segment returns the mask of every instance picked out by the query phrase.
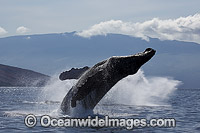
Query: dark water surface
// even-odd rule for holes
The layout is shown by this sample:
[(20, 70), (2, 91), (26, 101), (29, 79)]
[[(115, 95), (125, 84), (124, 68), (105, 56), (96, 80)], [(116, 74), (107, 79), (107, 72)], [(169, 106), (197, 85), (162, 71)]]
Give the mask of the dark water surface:
[(97, 105), (96, 112), (101, 115), (107, 115), (111, 117), (115, 116), (121, 118), (148, 118), (146, 119), (155, 118), (176, 118), (176, 128), (161, 128), (157, 127), (155, 128), (151, 127), (145, 128), (135, 128), (131, 130), (127, 130), (123, 128), (81, 128), (51, 127), (45, 128), (39, 125), (39, 121), (35, 127), (31, 128), (26, 127), (24, 123), (24, 119), (27, 114), (31, 113), (39, 117), (45, 114), (54, 115), (60, 104), (60, 101), (42, 101), (38, 96), (41, 92), (43, 88), (0, 88), (0, 132), (159, 132), (183, 132), (200, 133), (200, 89), (177, 89), (169, 98), (167, 106), (147, 106), (127, 105), (113, 104), (109, 104)]

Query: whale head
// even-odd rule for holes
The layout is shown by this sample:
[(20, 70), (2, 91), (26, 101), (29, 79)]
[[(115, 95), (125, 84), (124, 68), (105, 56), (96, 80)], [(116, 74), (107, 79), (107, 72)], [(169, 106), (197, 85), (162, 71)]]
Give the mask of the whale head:
[(115, 72), (113, 74), (117, 77), (122, 77), (120, 76), (126, 77), (126, 76), (134, 74), (138, 71), (140, 67), (148, 61), (154, 56), (156, 52), (155, 50), (151, 48), (147, 48), (144, 52), (141, 52), (133, 55), (125, 56), (115, 56), (110, 58), (109, 61), (108, 65), (113, 69), (111, 70), (115, 70)]

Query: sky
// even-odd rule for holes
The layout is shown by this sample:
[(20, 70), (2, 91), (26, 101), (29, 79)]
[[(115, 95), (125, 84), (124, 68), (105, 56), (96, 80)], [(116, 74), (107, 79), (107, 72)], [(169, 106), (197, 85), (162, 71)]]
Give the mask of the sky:
[[(185, 28), (192, 28), (199, 26), (199, 22), (200, 14), (199, 9), (200, 1), (198, 0), (143, 0), (76, 0), (0, 0), (0, 37), (4, 37), (16, 35), (32, 34), (51, 33), (59, 33), (77, 31), (79, 32), (87, 30), (91, 30), (92, 26), (108, 22), (120, 22), (124, 24), (130, 24), (129, 26), (133, 28), (135, 23), (143, 24), (152, 20), (156, 18), (158, 23), (167, 20), (172, 20), (177, 19), (181, 17), (185, 18), (196, 15), (195, 18), (195, 27), (193, 24)], [(199, 34), (200, 28), (192, 30), (195, 32), (194, 36), (187, 38), (194, 38), (190, 41), (200, 42), (199, 36), (195, 36), (197, 31)], [(174, 39), (168, 35), (165, 37), (159, 34), (158, 38), (165, 39)], [(138, 36), (146, 40), (148, 35), (144, 29), (145, 35), (140, 35)], [(136, 31), (132, 30), (125, 34), (131, 34)], [(179, 37), (182, 38), (183, 36)]]

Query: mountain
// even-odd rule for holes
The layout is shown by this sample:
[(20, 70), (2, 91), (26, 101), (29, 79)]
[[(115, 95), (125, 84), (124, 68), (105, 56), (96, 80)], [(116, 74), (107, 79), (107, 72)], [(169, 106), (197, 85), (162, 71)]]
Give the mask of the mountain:
[(14, 86), (14, 87), (18, 86), (22, 87), (20, 86), (26, 87), (24, 86), (33, 87), (39, 87), (44, 86), (49, 79), (50, 77), (46, 75), (40, 73), (25, 69), (9, 66), (0, 64), (0, 86), (6, 87), (5, 86), (11, 87)]
[(182, 88), (200, 88), (199, 80), (200, 78), (200, 44), (189, 42), (177, 41), (161, 40), (154, 38), (150, 38), (149, 41), (142, 40), (142, 39), (124, 35), (116, 34), (109, 34), (106, 36), (102, 35), (94, 36), (90, 38), (84, 38), (74, 34), (75, 32), (70, 33), (50, 34), (31, 35), (19, 36), (14, 36), (10, 37), (0, 38), (0, 61), (2, 64), (6, 64), (23, 68), (27, 68), (43, 73), (52, 75), (56, 73), (58, 74), (69, 69), (73, 67), (77, 68), (87, 66), (91, 66), (100, 61), (110, 57), (111, 56), (130, 55), (144, 50), (148, 47), (151, 47), (157, 50), (156, 55), (146, 64), (142, 68), (147, 76), (163, 76), (172, 77), (183, 82)]

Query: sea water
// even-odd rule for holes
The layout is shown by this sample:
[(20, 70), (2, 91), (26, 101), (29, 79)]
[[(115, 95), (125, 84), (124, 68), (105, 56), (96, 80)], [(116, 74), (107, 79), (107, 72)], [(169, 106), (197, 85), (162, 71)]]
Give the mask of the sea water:
[(42, 127), (38, 121), (36, 126), (32, 128), (28, 128), (24, 123), (25, 116), (29, 114), (34, 114), (39, 119), (41, 116), (46, 114), (56, 118), (63, 116), (58, 111), (63, 98), (69, 90), (77, 81), (75, 80), (60, 81), (56, 78), (54, 78), (49, 82), (47, 86), (38, 88), (28, 87), (0, 87), (0, 132), (159, 132), (189, 132), (196, 133), (200, 132), (200, 89), (194, 89), (190, 88), (186, 89), (178, 88), (181, 82), (168, 77), (146, 77), (142, 71), (140, 71), (135, 75), (129, 76), (118, 83), (110, 90), (95, 108), (92, 115), (115, 117), (116, 118), (143, 118), (147, 119), (158, 118), (174, 118), (176, 121), (176, 127), (169, 128), (155, 127), (135, 128), (128, 130), (124, 128), (114, 127), (107, 127), (95, 128), (87, 127), (83, 128), (79, 127), (70, 128), (62, 127)]

